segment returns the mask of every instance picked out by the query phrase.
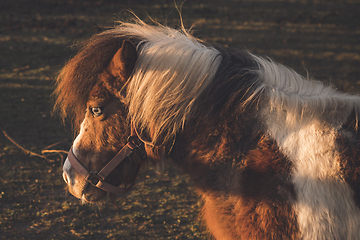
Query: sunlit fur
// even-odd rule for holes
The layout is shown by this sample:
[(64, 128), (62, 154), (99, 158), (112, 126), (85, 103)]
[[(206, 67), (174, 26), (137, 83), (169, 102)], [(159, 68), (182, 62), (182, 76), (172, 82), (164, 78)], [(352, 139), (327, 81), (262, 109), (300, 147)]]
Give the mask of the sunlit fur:
[(255, 92), (265, 91), (265, 95), (269, 97), (270, 101), (270, 109), (281, 111), (286, 110), (286, 123), (290, 126), (294, 126), (310, 119), (316, 118), (327, 119), (327, 121), (333, 121), (332, 124), (342, 124), (351, 111), (359, 112), (360, 98), (357, 96), (341, 93), (329, 86), (325, 86), (322, 82), (307, 79), (298, 74), (293, 70), (269, 60), (252, 55), (257, 62), (259, 66), (258, 74), (261, 85)]
[(258, 61), (260, 68), (259, 78), (262, 82), (262, 86), (265, 96), (269, 98), (269, 104), (261, 110), (266, 120), (269, 135), (275, 139), (280, 149), (294, 163), (294, 169), (292, 173), (292, 179), (297, 195), (297, 200), (295, 204), (300, 229), (303, 234), (302, 239), (358, 239), (360, 235), (360, 212), (352, 198), (353, 192), (343, 178), (339, 160), (340, 156), (336, 144), (337, 132), (353, 110), (357, 114), (360, 104), (360, 97), (340, 93), (322, 83), (305, 79), (293, 71), (275, 63), (254, 56)]
[(132, 119), (137, 126), (140, 132), (147, 131), (151, 131), (151, 144), (154, 145), (160, 142), (167, 141), (183, 128), (187, 117), (191, 114), (193, 104), (199, 96), (211, 82), (222, 59), (219, 52), (215, 48), (203, 45), (190, 35), (184, 30), (181, 31), (166, 27), (147, 25), (139, 20), (137, 24), (131, 24), (125, 23), (110, 32), (117, 36), (123, 37), (124, 35), (130, 38), (133, 36), (140, 40), (138, 47), (139, 56), (137, 66), (132, 77), (127, 86), (127, 100), (129, 104), (129, 110)]
[[(261, 84), (253, 93), (261, 93), (261, 98), (257, 101), (265, 100), (266, 104), (258, 109), (261, 114), (267, 127), (267, 132), (277, 143), (280, 149), (293, 163), (293, 168), (291, 179), (295, 189), (297, 198), (295, 205), (299, 227), (302, 234), (302, 239), (357, 239), (360, 235), (360, 212), (353, 199), (353, 193), (349, 185), (344, 181), (339, 160), (339, 150), (336, 145), (338, 132), (353, 110), (356, 117), (360, 104), (360, 97), (341, 93), (319, 82), (306, 79), (292, 70), (271, 61), (253, 55), (259, 66), (257, 81)], [(357, 128), (357, 116), (355, 120)]]
[[(156, 148), (165, 148), (164, 154), (187, 173), (193, 181), (195, 187), (204, 200), (202, 216), (211, 234), (218, 239), (360, 239), (360, 178), (358, 118), (360, 97), (340, 93), (331, 87), (303, 77), (286, 67), (270, 60), (253, 55), (244, 50), (237, 51), (207, 44), (193, 37), (185, 30), (176, 30), (159, 25), (147, 25), (139, 20), (134, 23), (122, 23), (117, 27), (94, 37), (83, 51), (70, 61), (60, 74), (56, 91), (58, 98), (57, 104), (65, 116), (71, 107), (75, 107), (75, 115), (83, 116), (90, 90), (97, 82), (95, 75), (101, 73), (114, 52), (110, 47), (118, 39), (127, 39), (135, 45), (138, 57), (133, 73), (116, 95), (127, 107), (129, 118), (133, 120), (140, 136), (148, 145), (148, 154), (156, 155)], [(105, 57), (98, 57), (103, 49)], [(100, 67), (90, 68), (96, 65), (97, 60)], [(78, 96), (80, 102), (73, 103)], [(129, 132), (129, 127), (123, 132)]]

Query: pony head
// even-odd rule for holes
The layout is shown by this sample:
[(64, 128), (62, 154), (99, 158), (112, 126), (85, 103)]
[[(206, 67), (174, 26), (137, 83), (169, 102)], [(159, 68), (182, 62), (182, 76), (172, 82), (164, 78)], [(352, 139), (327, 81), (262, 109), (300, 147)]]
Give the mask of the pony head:
[[(122, 90), (134, 68), (137, 57), (135, 46), (131, 42), (121, 39), (102, 35), (94, 37), (87, 42), (79, 53), (64, 67), (57, 80), (57, 86), (55, 93), (57, 97), (56, 106), (61, 112), (63, 117), (72, 117), (78, 130), (78, 134), (73, 143), (72, 153), (81, 165), (91, 173), (100, 171), (116, 154), (127, 143), (127, 138), (130, 133), (130, 125), (127, 115), (127, 109), (122, 100)], [(107, 195), (107, 191), (96, 187), (91, 184), (75, 169), (67, 158), (63, 167), (63, 177), (71, 194), (88, 202), (98, 201)], [(105, 182), (115, 186), (130, 186), (134, 184), (137, 173), (141, 165), (141, 157), (132, 154), (124, 159), (117, 167), (106, 176)]]
[[(218, 51), (210, 46), (206, 46), (187, 33), (185, 29), (177, 30), (162, 26), (151, 26), (140, 21), (134, 24), (124, 23), (113, 29), (92, 37), (75, 57), (66, 64), (58, 78), (55, 93), (57, 100), (55, 106), (65, 118), (71, 118), (79, 129), (79, 133), (74, 142), (68, 158), (63, 167), (63, 177), (73, 195), (86, 201), (95, 202), (106, 196), (106, 191), (117, 193), (127, 192), (126, 187), (133, 185), (140, 167), (144, 154), (128, 154), (130, 152), (145, 152), (149, 160), (158, 161), (173, 147), (177, 133), (181, 132), (187, 118), (192, 114), (194, 104), (213, 79), (221, 59)], [(112, 165), (115, 160), (118, 164), (114, 171), (105, 170), (106, 176), (102, 175), (104, 167), (108, 164)], [(129, 135), (142, 139), (128, 144), (126, 140)], [(125, 185), (119, 190), (112, 188), (120, 185)], [(111, 184), (110, 190), (101, 186)], [(118, 155), (124, 155), (124, 151), (127, 155), (119, 160)], [(139, 147), (138, 142), (147, 143)]]

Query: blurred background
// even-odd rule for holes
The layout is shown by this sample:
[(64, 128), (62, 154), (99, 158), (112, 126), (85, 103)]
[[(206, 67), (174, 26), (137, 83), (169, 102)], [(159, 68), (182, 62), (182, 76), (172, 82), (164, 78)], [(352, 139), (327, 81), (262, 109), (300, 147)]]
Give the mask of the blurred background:
[[(142, 173), (134, 190), (125, 197), (119, 197), (113, 206), (110, 202), (94, 205), (84, 205), (67, 193), (61, 174), (61, 160), (66, 155), (59, 152), (51, 153), (44, 151), (51, 149), (68, 151), (74, 137), (68, 124), (63, 125), (59, 118), (51, 115), (52, 103), (51, 96), (54, 86), (54, 79), (65, 62), (77, 53), (74, 44), (115, 25), (118, 20), (126, 21), (132, 18), (129, 9), (145, 21), (150, 23), (150, 19), (172, 27), (179, 27), (180, 19), (173, 0), (1, 0), (0, 5), (0, 233), (0, 239), (204, 239), (209, 238), (198, 217), (201, 203), (186, 175), (182, 175), (170, 162), (159, 175), (151, 165)], [(290, 67), (303, 74), (350, 93), (360, 93), (360, 0), (188, 0), (183, 2), (177, 1), (186, 28), (193, 26), (193, 34), (206, 41), (240, 49), (246, 48), (253, 53), (271, 58)]]

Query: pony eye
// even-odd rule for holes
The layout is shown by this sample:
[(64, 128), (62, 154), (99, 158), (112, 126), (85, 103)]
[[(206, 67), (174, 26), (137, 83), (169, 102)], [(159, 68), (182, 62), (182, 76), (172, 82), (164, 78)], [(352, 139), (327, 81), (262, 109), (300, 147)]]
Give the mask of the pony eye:
[(92, 107), (91, 110), (91, 112), (94, 116), (99, 117), (101, 114), (102, 116), (103, 111), (101, 107)]

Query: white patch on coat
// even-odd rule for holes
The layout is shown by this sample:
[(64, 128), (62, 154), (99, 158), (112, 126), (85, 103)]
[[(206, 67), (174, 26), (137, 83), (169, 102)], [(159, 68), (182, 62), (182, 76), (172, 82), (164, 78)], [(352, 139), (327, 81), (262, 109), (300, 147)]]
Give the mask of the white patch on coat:
[(256, 57), (259, 62), (261, 74), (259, 80), (263, 82), (261, 90), (268, 99), (268, 104), (264, 106), (261, 111), (267, 125), (269, 134), (277, 143), (280, 149), (294, 165), (291, 177), (297, 196), (295, 204), (295, 209), (301, 234), (301, 239), (305, 240), (322, 239), (360, 239), (360, 211), (355, 205), (352, 191), (349, 186), (344, 180), (340, 169), (339, 156), (335, 146), (336, 132), (354, 108), (357, 112), (360, 104), (360, 97), (339, 93), (329, 87), (324, 86), (320, 83), (307, 80), (291, 70), (284, 67)]
[(259, 76), (258, 80), (261, 86), (255, 92), (262, 92), (268, 97), (270, 110), (286, 111), (286, 118), (284, 123), (290, 126), (294, 126), (309, 119), (324, 118), (335, 126), (342, 124), (350, 113), (354, 110), (357, 117), (360, 107), (360, 97), (355, 95), (351, 95), (339, 92), (329, 86), (325, 86), (322, 82), (306, 79), (294, 71), (280, 64), (252, 55), (257, 62), (259, 67), (259, 71), (256, 71)]

